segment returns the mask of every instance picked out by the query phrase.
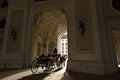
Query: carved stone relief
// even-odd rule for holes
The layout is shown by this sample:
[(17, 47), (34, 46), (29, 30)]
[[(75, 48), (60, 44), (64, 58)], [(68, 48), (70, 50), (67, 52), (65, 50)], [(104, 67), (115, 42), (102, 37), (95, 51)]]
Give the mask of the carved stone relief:
[[(12, 9), (10, 20), (11, 18), (10, 22), (10, 26), (9, 35), (7, 43), (7, 53), (6, 51), (7, 55), (9, 53), (15, 53), (15, 54), (19, 52), (20, 52), (20, 48), (21, 40), (22, 32), (23, 22), (24, 10), (20, 10), (22, 9), (18, 10), (14, 9), (13, 11)], [(15, 37), (16, 35), (16, 39), (14, 39)]]

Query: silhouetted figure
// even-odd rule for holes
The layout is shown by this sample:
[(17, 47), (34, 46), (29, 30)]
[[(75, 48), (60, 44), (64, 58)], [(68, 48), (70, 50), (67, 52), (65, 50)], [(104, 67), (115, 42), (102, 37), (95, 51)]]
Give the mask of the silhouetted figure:
[(66, 57), (62, 56), (60, 58), (60, 67), (58, 68), (63, 68), (65, 65)]
[(58, 52), (57, 48), (54, 48), (54, 51), (53, 51), (56, 56)]
[(44, 52), (41, 56), (40, 54), (40, 57), (45, 57), (45, 56)]
[(48, 53), (47, 57), (50, 57), (52, 55)]

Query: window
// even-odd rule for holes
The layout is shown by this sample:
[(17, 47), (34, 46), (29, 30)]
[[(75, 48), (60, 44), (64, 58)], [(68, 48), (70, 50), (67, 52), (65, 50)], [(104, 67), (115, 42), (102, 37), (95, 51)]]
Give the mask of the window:
[(112, 0), (112, 4), (113, 8), (120, 11), (120, 0)]
[(64, 50), (64, 47), (62, 47), (62, 50)]
[(65, 52), (68, 53), (68, 51)]
[(7, 0), (1, 0), (0, 3), (0, 7), (3, 8), (7, 7), (8, 5), (8, 4)]
[(67, 42), (66, 45), (67, 47)]
[(66, 46), (66, 50), (68, 50), (68, 46)]

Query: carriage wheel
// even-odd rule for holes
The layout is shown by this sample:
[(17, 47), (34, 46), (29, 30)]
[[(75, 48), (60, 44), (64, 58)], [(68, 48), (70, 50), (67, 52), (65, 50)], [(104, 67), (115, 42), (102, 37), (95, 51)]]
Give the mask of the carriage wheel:
[(38, 65), (37, 60), (34, 60), (32, 63), (31, 68), (31, 72), (34, 74), (36, 74), (39, 68), (39, 63)]

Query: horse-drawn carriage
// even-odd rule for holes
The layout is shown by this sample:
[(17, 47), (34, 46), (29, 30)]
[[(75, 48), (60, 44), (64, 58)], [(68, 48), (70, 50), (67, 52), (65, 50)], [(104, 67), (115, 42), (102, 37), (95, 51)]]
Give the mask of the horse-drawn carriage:
[[(41, 67), (43, 70), (44, 68), (44, 70), (47, 74), (48, 72), (51, 73), (51, 70), (57, 67), (58, 68), (62, 68), (64, 63), (65, 63), (65, 59), (61, 56), (59, 54), (57, 55), (53, 55), (43, 56), (35, 57), (35, 61), (34, 59), (31, 65), (31, 72), (34, 74), (38, 72), (39, 67)], [(65, 65), (64, 64), (64, 66), (65, 66)]]

